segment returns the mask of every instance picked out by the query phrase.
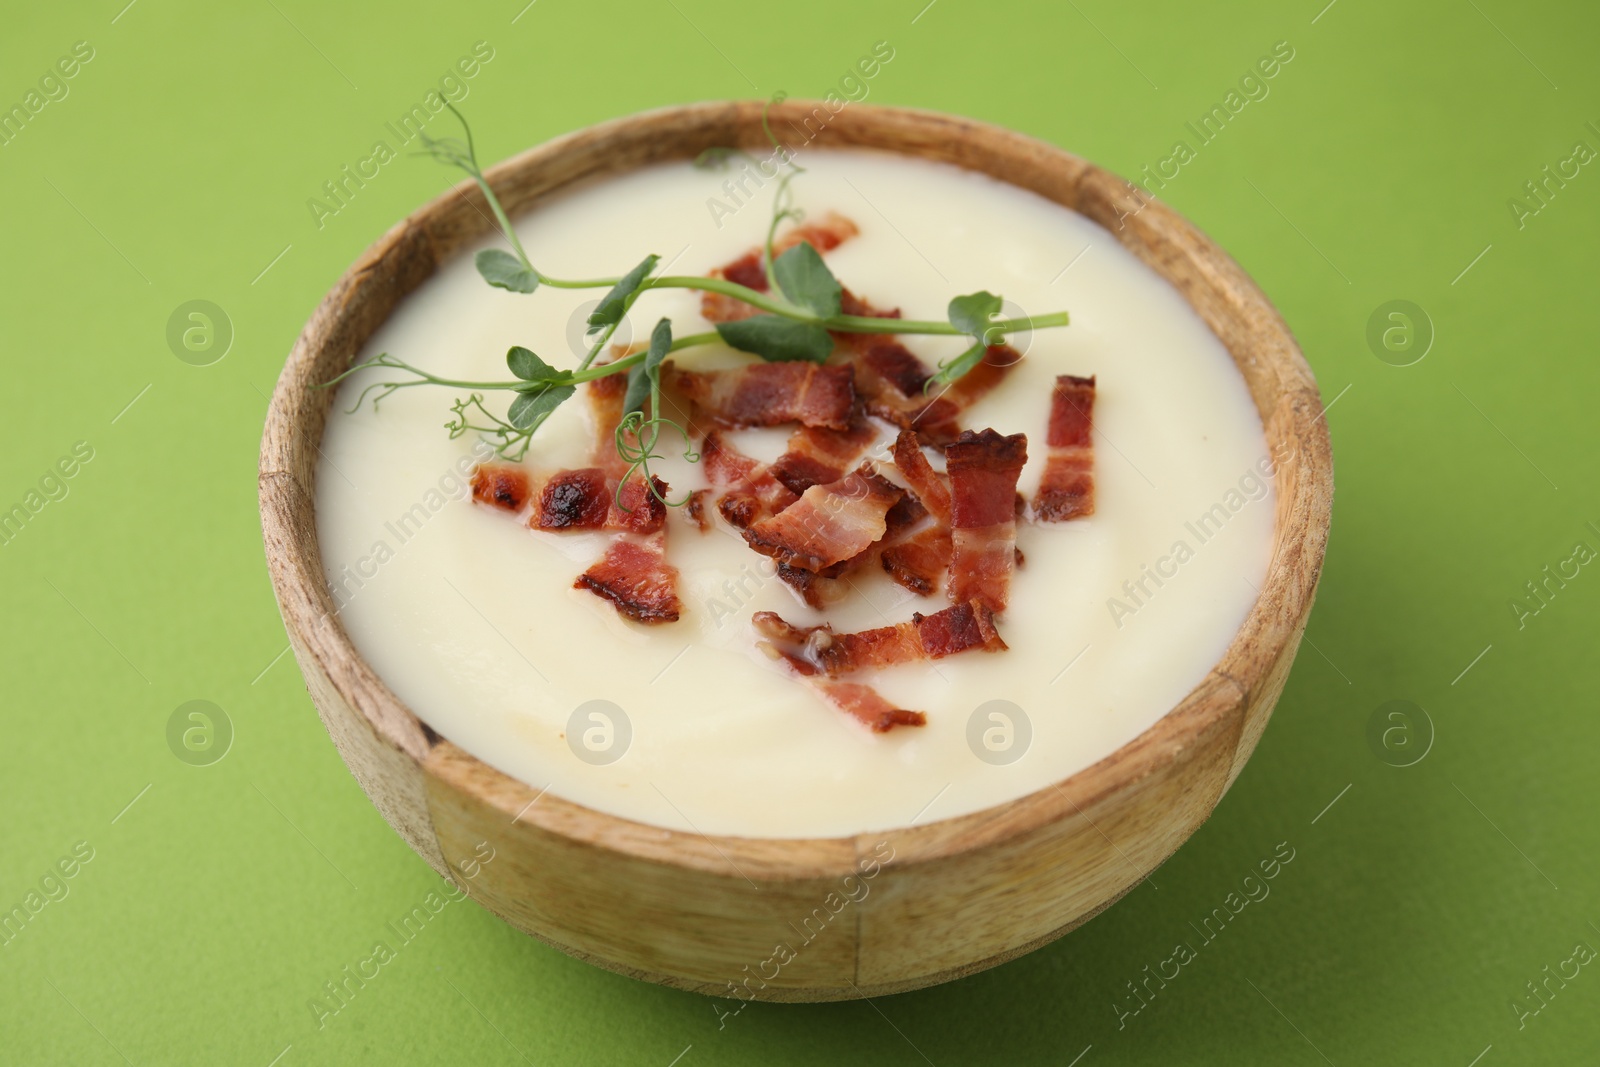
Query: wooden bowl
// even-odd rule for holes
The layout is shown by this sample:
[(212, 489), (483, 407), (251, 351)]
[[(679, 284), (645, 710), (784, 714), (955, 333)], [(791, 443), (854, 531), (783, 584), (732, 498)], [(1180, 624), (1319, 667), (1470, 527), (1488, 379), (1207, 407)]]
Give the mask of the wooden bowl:
[[(538, 792), (481, 762), (426, 726), (391, 692), (352, 645), (334, 612), (321, 564), (313, 504), (318, 448), (334, 392), (311, 388), (342, 371), (401, 300), (492, 224), (481, 194), (465, 182), (396, 225), (350, 268), (316, 310), (288, 359), (269, 409), (260, 458), (259, 493), (267, 558), (290, 641), (321, 718), (353, 774), (400, 836), (439, 872), (510, 924), (597, 966), (670, 986), (739, 999), (821, 1001), (887, 994), (954, 979), (1017, 957), (1073, 929), (1113, 903), (1159, 865), (1207, 818), (1256, 745), (1284, 684), (1311, 608), (1330, 521), (1333, 466), (1315, 378), (1281, 317), (1239, 266), (1190, 223), (1129, 183), (1060, 149), (994, 126), (935, 113), (851, 104), (832, 116), (822, 104), (790, 101), (773, 108), (774, 128), (822, 127), (816, 145), (871, 147), (961, 165), (1028, 189), (1097, 221), (1181, 292), (1232, 354), (1250, 389), (1277, 464), (1274, 551), (1261, 595), (1221, 660), (1181, 703), (1135, 740), (1062, 782), (975, 814), (884, 833), (826, 839), (711, 838), (632, 822)], [(606, 123), (538, 146), (490, 170), (489, 180), (513, 216), (573, 183), (723, 146), (763, 146), (759, 101), (672, 107)]]

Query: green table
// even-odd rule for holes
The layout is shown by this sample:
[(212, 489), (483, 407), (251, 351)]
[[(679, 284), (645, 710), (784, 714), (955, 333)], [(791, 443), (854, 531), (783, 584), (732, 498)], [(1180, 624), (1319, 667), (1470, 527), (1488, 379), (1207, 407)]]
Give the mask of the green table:
[[(1600, 618), (1600, 475), (1596, 469), (1600, 105), (1593, 56), (1600, 18), (1591, 5), (1469, 0), (1134, 5), (833, 0), (779, 7), (711, 0), (329, 5), (273, 0), (228, 5), (109, 0), (89, 5), (12, 5), (0, 36), (0, 176), (5, 365), (0, 485), (0, 569), (5, 608), (0, 910), (0, 1062), (21, 1064), (670, 1063), (1240, 1063), (1561, 1064), (1600, 1060), (1600, 927), (1595, 639)], [(1281, 307), (1323, 383), (1339, 472), (1334, 532), (1306, 647), (1258, 753), (1210, 821), (1149, 882), (1082, 930), (1024, 959), (955, 984), (869, 1003), (748, 1008), (637, 983), (564, 958), (467, 903), (451, 904), (403, 946), (387, 925), (441, 885), (371, 807), (325, 737), (286, 648), (259, 548), (254, 465), (266, 400), (287, 350), (317, 299), (364, 246), (449, 179), (431, 163), (386, 162), (333, 213), (308, 205), (434, 88), (463, 95), (488, 160), (595, 121), (675, 101), (827, 92), (880, 40), (894, 49), (867, 99), (970, 114), (1056, 142), (1125, 174), (1168, 174), (1159, 193), (1229, 248)], [(1295, 858), (1211, 941), (1195, 928), (1280, 846)], [(384, 939), (396, 956), (333, 1014), (308, 1005)], [(1175, 979), (1148, 983), (1182, 941), (1195, 951)], [(182, 336), (192, 301), (210, 301), (212, 330)], [(1270, 79), (1245, 77), (1273, 50), (1293, 56)]]

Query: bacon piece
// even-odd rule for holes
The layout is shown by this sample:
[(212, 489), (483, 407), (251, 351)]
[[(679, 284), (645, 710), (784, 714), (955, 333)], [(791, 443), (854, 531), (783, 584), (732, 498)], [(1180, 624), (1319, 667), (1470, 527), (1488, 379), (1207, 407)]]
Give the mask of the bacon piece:
[[(914, 591), (927, 595), (949, 561), (949, 536), (945, 523), (933, 517), (913, 493), (906, 492), (884, 513), (885, 529), (880, 538), (852, 557), (827, 568), (819, 574), (780, 563), (777, 574), (810, 606), (820, 608), (843, 595), (849, 583), (832, 580), (880, 561), (892, 578)], [(911, 563), (901, 563), (897, 550), (902, 542), (926, 533), (943, 534), (944, 550), (931, 577), (919, 586), (908, 579)], [(868, 425), (847, 441), (837, 435), (832, 443), (837, 459), (854, 459), (859, 450), (876, 438), (876, 432)], [(801, 430), (791, 437), (791, 450), (773, 464), (776, 472), (801, 446), (795, 442), (805, 433), (824, 434), (829, 432)], [(830, 478), (818, 476), (815, 481), (790, 485), (795, 488), (825, 483)], [(948, 492), (944, 491), (943, 504), (948, 515)], [(840, 477), (841, 470), (832, 477)]]
[(894, 443), (892, 453), (894, 465), (906, 480), (909, 487), (928, 512), (941, 522), (949, 524), (951, 516), (951, 494), (945, 480), (932, 468), (913, 431), (902, 430)]
[(775, 257), (802, 242), (811, 244), (819, 253), (827, 253), (860, 232), (851, 219), (830, 211), (817, 221), (800, 223), (775, 240), (773, 249)]
[[(874, 399), (887, 390), (891, 395), (884, 402), (899, 407), (920, 396), (933, 371), (891, 334), (840, 332), (833, 334), (839, 347), (836, 356), (856, 365), (858, 392)], [(899, 309), (879, 309), (846, 289), (841, 295), (841, 313), (850, 316), (896, 319), (902, 317)]]
[[(800, 242), (810, 243), (819, 253), (826, 253), (858, 233), (857, 226), (847, 218), (830, 212), (817, 222), (798, 225), (775, 239), (772, 252), (776, 257)], [(720, 277), (759, 292), (767, 292), (769, 288), (762, 262), (762, 250), (758, 248), (750, 251), (723, 267), (711, 272), (711, 277)], [(761, 313), (758, 309), (736, 298), (718, 293), (707, 292), (702, 295), (702, 316), (713, 323), (742, 319)]]
[(731, 490), (717, 501), (718, 511), (730, 525), (743, 529), (768, 516), (781, 512), (799, 498), (773, 476), (768, 466), (740, 452), (730, 444), (722, 433), (714, 430), (705, 436), (701, 447), (702, 465), (711, 484)]
[[(759, 309), (730, 295), (710, 291), (702, 293), (701, 304), (701, 314), (708, 322), (717, 323), (741, 320), (761, 313)], [(752, 251), (722, 268), (711, 272), (710, 277), (720, 277), (759, 292), (768, 291), (767, 280), (762, 270), (760, 252)]]
[[(850, 430), (843, 431), (801, 427), (791, 435), (786, 451), (765, 470), (795, 494), (802, 494), (807, 488), (840, 480), (877, 436), (877, 431), (863, 418), (858, 418)], [(857, 564), (853, 558), (816, 572), (782, 562), (777, 563), (776, 576), (812, 608), (820, 608), (846, 595), (846, 583), (835, 580)], [(903, 497), (885, 515), (886, 531), (894, 529), (898, 514), (910, 498)]]
[[(712, 271), (714, 276), (718, 275), (739, 285), (761, 292), (769, 291), (768, 280), (763, 268), (761, 250), (753, 249), (718, 271)], [(739, 302), (744, 307), (750, 306)]]
[(730, 369), (698, 372), (667, 366), (663, 378), (721, 424), (735, 426), (768, 426), (797, 421), (807, 426), (847, 430), (855, 404), (852, 368), (845, 366), (822, 366), (802, 360), (773, 363), (755, 363)]
[(667, 482), (652, 474), (648, 486), (642, 475), (635, 475), (621, 485), (620, 492), (614, 489), (615, 483), (608, 481), (608, 494), (610, 501), (604, 525), (608, 529), (628, 531), (641, 534), (652, 534), (665, 526), (667, 508), (664, 502), (668, 492)]
[(710, 519), (705, 509), (707, 499), (711, 493), (711, 489), (700, 489), (691, 493), (685, 507), (686, 514), (702, 534), (710, 529)]
[(1039, 489), (1034, 499), (1033, 513), (1040, 521), (1059, 522), (1094, 514), (1093, 408), (1096, 390), (1095, 377), (1057, 376), (1052, 394), (1050, 419), (1047, 435), (1048, 454)]
[(997, 610), (1004, 610), (1010, 578), (1016, 567), (1016, 558), (1014, 550), (1015, 522), (1009, 522), (975, 530), (952, 529), (948, 592), (951, 598), (966, 596)]
[[(846, 575), (872, 564), (885, 552), (896, 546), (913, 531), (921, 528), (930, 521), (926, 510), (911, 494), (904, 494), (885, 513), (885, 532), (881, 538), (850, 558), (817, 572), (810, 571), (783, 563), (777, 564), (777, 575), (811, 607), (820, 608), (843, 597), (853, 586)], [(948, 550), (943, 558), (948, 562)]]
[(871, 688), (861, 683), (835, 680), (819, 673), (816, 666), (768, 642), (762, 642), (761, 647), (770, 654), (785, 661), (797, 678), (829, 703), (866, 725), (875, 733), (885, 733), (897, 726), (922, 726), (926, 724), (926, 713), (896, 707)]
[(1015, 567), (1016, 483), (1027, 457), (1025, 434), (1001, 435), (989, 428), (978, 433), (964, 431), (945, 451), (951, 486), (952, 552), (948, 593), (953, 602), (978, 601), (994, 612), (1005, 608), (1010, 577)]
[(791, 660), (832, 677), (868, 668), (880, 668), (913, 661), (942, 658), (968, 650), (1001, 651), (1007, 647), (995, 628), (993, 613), (979, 601), (956, 604), (930, 615), (914, 613), (909, 621), (885, 627), (844, 634), (835, 633), (829, 624), (803, 628), (794, 626), (772, 612), (756, 612), (751, 621), (772, 648)]
[(530, 528), (549, 531), (611, 529), (647, 534), (661, 529), (665, 522), (666, 510), (663, 500), (668, 490), (667, 483), (653, 476), (648, 486), (641, 475), (634, 475), (617, 490), (617, 482), (598, 467), (557, 471), (544, 483), (528, 522)]
[(893, 464), (908, 484), (909, 492), (904, 501), (914, 503), (920, 515), (907, 515), (897, 529), (891, 522), (891, 531), (876, 547), (879, 564), (894, 582), (919, 595), (928, 596), (937, 590), (949, 566), (952, 550), (950, 529), (951, 499), (945, 476), (935, 471), (923, 451), (914, 431), (902, 429), (892, 448)]
[(597, 467), (558, 471), (544, 484), (529, 522), (530, 527), (543, 530), (578, 529), (598, 529), (604, 527), (611, 506), (610, 493), (604, 471)]
[(814, 485), (832, 482), (843, 476), (877, 438), (878, 430), (857, 412), (848, 427), (842, 430), (819, 427), (803, 426), (791, 433), (785, 452), (769, 467), (773, 476), (797, 495)]
[(678, 571), (664, 560), (665, 535), (663, 530), (643, 540), (620, 538), (608, 547), (603, 557), (587, 569), (574, 583), (574, 588), (586, 589), (611, 602), (622, 615), (640, 623), (653, 624), (678, 621), (682, 610), (675, 588)]
[[(718, 511), (730, 525), (742, 530), (791, 506), (808, 487), (839, 480), (878, 435), (876, 429), (858, 414), (850, 428), (842, 431), (809, 427), (800, 427), (791, 435), (787, 451), (769, 466), (736, 451), (717, 430), (707, 434), (702, 447), (703, 465), (712, 484), (732, 487), (717, 502)], [(843, 584), (832, 580), (845, 566), (826, 567), (822, 574), (780, 561), (776, 575), (807, 604), (818, 609), (844, 595)]]
[(897, 726), (924, 726), (927, 722), (925, 713), (896, 707), (871, 688), (860, 683), (836, 681), (818, 677), (803, 677), (803, 680), (816, 692), (833, 705), (869, 727), (875, 733), (885, 733)]
[(756, 551), (790, 565), (815, 572), (855, 556), (884, 535), (888, 510), (904, 495), (902, 490), (864, 465), (839, 480), (807, 489), (796, 502), (778, 514), (757, 522), (744, 531), (745, 540)]
[(776, 566), (776, 575), (809, 606), (819, 609), (842, 598), (846, 591), (845, 583), (837, 580), (844, 570), (843, 565), (837, 565), (821, 573), (814, 572), (779, 562)]
[(928, 596), (937, 590), (950, 565), (952, 552), (951, 530), (941, 524), (935, 524), (884, 548), (879, 555), (881, 565), (892, 580), (903, 587), (919, 595)]
[(728, 523), (738, 529), (745, 529), (761, 519), (767, 511), (760, 499), (749, 493), (742, 491), (733, 491), (721, 497), (717, 502), (718, 512)]
[(471, 486), (473, 499), (477, 502), (514, 513), (520, 512), (527, 502), (531, 494), (530, 480), (525, 470), (517, 465), (497, 463), (479, 465), (473, 472)]
[(846, 357), (856, 368), (859, 391), (868, 398), (868, 408), (874, 414), (893, 422), (911, 419), (907, 413), (915, 411), (933, 371), (893, 336), (876, 334), (837, 334), (836, 338), (850, 355)]
[(701, 450), (701, 464), (708, 480), (715, 486), (726, 487), (736, 485), (748, 480), (760, 471), (762, 463), (738, 451), (721, 431), (713, 430), (705, 435)]
[(951, 520), (953, 529), (976, 529), (1016, 519), (1016, 483), (1027, 456), (1026, 434), (1001, 435), (991, 428), (980, 432), (965, 431), (945, 449), (947, 469), (951, 485)]
[(885, 516), (885, 530), (884, 541), (895, 540), (929, 517), (929, 512), (913, 494), (902, 492), (902, 496), (889, 509)]

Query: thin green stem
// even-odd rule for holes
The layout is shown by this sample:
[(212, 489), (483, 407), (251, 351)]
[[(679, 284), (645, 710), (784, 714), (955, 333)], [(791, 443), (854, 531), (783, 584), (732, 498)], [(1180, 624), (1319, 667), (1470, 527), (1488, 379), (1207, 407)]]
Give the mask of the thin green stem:
[[(620, 370), (628, 368), (643, 361), (648, 352), (642, 350), (616, 360), (595, 367), (581, 368), (560, 379), (556, 384), (577, 384), (608, 376)], [(669, 353), (696, 346), (720, 343), (722, 338), (714, 330), (675, 338), (668, 349)]]
[(317, 388), (332, 388), (358, 372), (366, 369), (385, 368), (404, 370), (429, 383), (472, 390), (483, 389), (501, 389), (515, 386), (500, 382), (476, 382), (443, 378), (432, 374), (383, 353), (377, 358), (354, 365), (335, 377), (317, 386)]
[[(581, 372), (588, 369), (620, 326), (626, 314), (626, 308), (623, 315), (618, 317), (617, 321), (609, 325), (591, 345), (588, 351), (580, 362), (577, 370)], [(627, 307), (631, 309), (632, 299), (628, 301)]]
[(561, 380), (561, 384), (578, 384), (609, 376), (643, 361), (648, 352), (642, 350), (614, 361), (597, 366), (572, 372)]
[(603, 288), (609, 288), (614, 286), (620, 281), (619, 277), (573, 280), (554, 278), (540, 273), (539, 277), (542, 284), (555, 288), (570, 289)]
[(674, 352), (687, 348), (702, 345), (721, 343), (721, 335), (714, 331), (709, 331), (700, 333), (687, 335), (675, 339), (667, 351)]
[(483, 193), (497, 219), (504, 235), (512, 246), (522, 263), (544, 283), (549, 284), (550, 280), (543, 275), (531, 262), (499, 200), (480, 171), (474, 166), (468, 172)]
[[(947, 322), (908, 320), (894, 318), (851, 316), (836, 316), (826, 320), (819, 320), (827, 328), (844, 332), (896, 334), (951, 335), (965, 336), (965, 332)], [(989, 329), (1005, 333), (1068, 325), (1068, 313), (1064, 311), (1018, 319), (994, 320)]]
[[(375, 383), (381, 385), (405, 386), (425, 383), (475, 391), (523, 391), (536, 384), (554, 386), (579, 384), (615, 374), (643, 361), (647, 353), (640, 351), (606, 364), (560, 373), (557, 377), (531, 382), (526, 380), (474, 381), (454, 379), (438, 376), (392, 357), (383, 357), (358, 364), (320, 386), (324, 388), (335, 386), (359, 371), (380, 368), (402, 370), (416, 376), (418, 382)], [(720, 335), (712, 331), (676, 337), (667, 351), (674, 352), (693, 347), (720, 343)]]
[(692, 276), (665, 276), (645, 281), (640, 288), (678, 288), (714, 292), (730, 296), (763, 310), (799, 321), (818, 323), (824, 321), (812, 314), (787, 302), (738, 284), (719, 278)]

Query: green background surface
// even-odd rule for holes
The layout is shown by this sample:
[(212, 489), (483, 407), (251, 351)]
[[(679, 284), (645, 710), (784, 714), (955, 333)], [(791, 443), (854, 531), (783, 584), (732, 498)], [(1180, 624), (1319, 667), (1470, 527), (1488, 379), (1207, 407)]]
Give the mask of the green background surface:
[[(79, 841), (94, 855), (0, 952), (0, 1062), (333, 1065), (360, 1061), (615, 1064), (850, 1063), (1550, 1064), (1600, 1061), (1600, 966), (1534, 999), (1525, 986), (1600, 939), (1596, 693), (1600, 576), (1587, 567), (1521, 621), (1510, 603), (1581, 540), (1599, 549), (1595, 417), (1600, 166), (1587, 165), (1520, 227), (1507, 202), (1581, 140), (1600, 149), (1593, 5), (1498, 0), (1170, 4), (822, 0), (780, 7), (716, 0), (351, 5), (100, 0), (84, 5), (7, 5), (0, 42), (0, 103), (17, 101), (80, 39), (96, 55), (0, 154), (0, 331), (4, 353), (0, 507), (20, 502), (57, 460), (85, 440), (95, 456), (0, 552), (5, 615), (0, 906), (19, 904)], [(1296, 58), (1161, 193), (1237, 256), (1284, 312), (1320, 378), (1335, 446), (1338, 491), (1332, 540), (1306, 646), (1257, 754), (1209, 822), (1147, 883), (1078, 932), (1021, 960), (954, 984), (868, 1003), (748, 1008), (642, 984), (566, 959), (468, 903), (454, 904), (322, 1028), (306, 1003), (440, 882), (372, 808), (326, 738), (286, 648), (258, 542), (255, 457), (268, 394), (302, 322), (337, 276), (387, 226), (447, 184), (432, 163), (397, 161), (319, 230), (305, 203), (480, 39), (496, 50), (465, 100), (487, 160), (593, 122), (669, 103), (787, 92), (818, 97), (880, 39), (896, 48), (868, 99), (968, 114), (1044, 138), (1127, 174), (1154, 163), (1279, 40)], [(1113, 1005), (1282, 841), (1296, 858), (1147, 1008), (1121, 1023)], [(164, 340), (169, 315), (192, 298), (217, 302), (237, 333), (225, 359), (201, 368), (178, 360)], [(1437, 333), (1425, 360), (1397, 368), (1368, 347), (1368, 317), (1394, 298), (1421, 305)], [(166, 739), (173, 710), (195, 698), (220, 705), (235, 731), (227, 757), (206, 767), (180, 762)], [(1369, 720), (1390, 699), (1426, 708), (1385, 746), (1368, 742)]]

